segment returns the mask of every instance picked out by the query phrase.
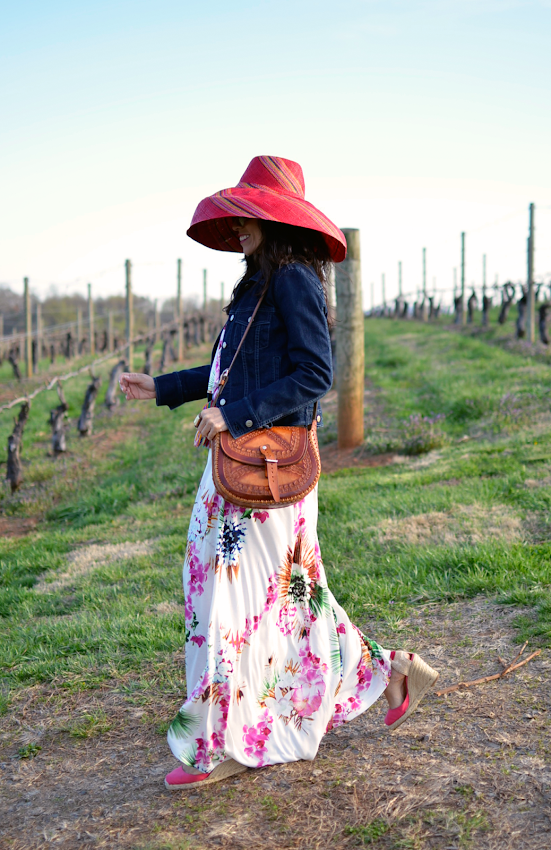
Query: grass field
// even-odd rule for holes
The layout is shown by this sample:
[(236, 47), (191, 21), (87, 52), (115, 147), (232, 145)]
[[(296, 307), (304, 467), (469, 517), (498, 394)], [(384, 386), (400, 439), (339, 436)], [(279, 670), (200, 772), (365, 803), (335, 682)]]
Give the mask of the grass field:
[[(166, 728), (185, 692), (182, 656), (184, 623), (180, 576), (189, 517), (205, 457), (192, 447), (193, 420), (200, 403), (172, 412), (147, 403), (122, 403), (112, 415), (100, 406), (107, 382), (103, 384), (93, 437), (80, 440), (73, 427), (87, 381), (84, 376), (65, 387), (73, 426), (66, 457), (49, 458), (48, 413), (56, 394), (41, 395), (34, 403), (24, 441), (25, 485), (12, 497), (5, 490), (0, 500), (0, 527), (18, 534), (0, 539), (0, 639), (2, 742), (14, 789), (10, 799), (21, 806), (33, 772), (84, 757), (93, 745), (96, 763), (115, 741), (131, 766), (122, 730), (137, 727), (148, 739), (149, 761), (158, 761)], [(551, 644), (551, 585), (549, 517), (551, 494), (551, 372), (545, 356), (528, 358), (522, 349), (501, 345), (495, 330), (484, 334), (375, 319), (366, 322), (366, 443), (358, 453), (359, 464), (321, 477), (319, 539), (332, 590), (360, 626), (400, 645), (426, 630), (430, 612), (465, 611), (470, 599), (485, 600), (508, 613), (511, 640), (545, 648)], [(241, 846), (235, 836), (208, 838), (205, 813), (222, 802), (238, 818), (256, 817), (266, 848), (272, 835), (280, 848), (326, 846), (297, 823), (277, 832), (278, 793), (256, 799), (252, 785), (245, 805), (238, 806), (244, 779), (233, 782), (214, 803), (205, 790), (184, 802), (171, 798), (163, 816), (149, 815), (137, 837), (131, 830), (99, 834), (94, 846), (154, 848)], [(382, 808), (368, 824), (343, 809), (329, 830), (334, 848), (369, 844), (387, 848), (492, 846), (492, 817), (473, 806), (470, 789), (450, 807), (442, 800), (440, 821), (419, 808), (418, 820)], [(13, 849), (41, 847), (32, 818), (16, 829), (9, 817), (5, 840)], [(48, 823), (43, 834), (58, 847), (82, 846), (75, 827), (64, 833)], [(361, 467), (362, 458), (380, 454), (392, 455), (395, 461), (382, 467)], [(334, 412), (330, 403), (325, 410), (324, 443), (334, 438)], [(0, 413), (0, 446), (5, 446), (11, 419)], [(543, 734), (537, 756), (549, 764), (549, 747)], [(171, 818), (188, 826), (178, 833)], [(458, 626), (467, 637), (469, 622)], [(483, 646), (472, 657), (483, 659)]]

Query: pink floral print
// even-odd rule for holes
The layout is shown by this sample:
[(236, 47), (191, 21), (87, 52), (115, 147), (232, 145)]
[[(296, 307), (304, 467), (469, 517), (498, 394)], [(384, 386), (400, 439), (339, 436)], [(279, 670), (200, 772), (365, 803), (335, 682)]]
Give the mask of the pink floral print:
[(271, 511), (247, 510), (225, 502), (213, 488), (210, 451), (190, 523), (184, 571), (186, 635), (186, 672), (189, 696), (169, 728), (168, 741), (173, 753), (182, 762), (207, 772), (229, 757), (253, 768), (293, 760), (314, 758), (325, 731), (350, 720), (368, 708), (384, 692), (390, 672), (389, 654), (355, 628), (329, 591), (316, 533), (317, 497), (316, 489), (298, 504)]
[(262, 767), (267, 763), (266, 758), (268, 752), (267, 741), (272, 732), (271, 727), (273, 720), (268, 711), (266, 709), (261, 715), (260, 722), (253, 726), (243, 725), (243, 741), (245, 745), (244, 752), (246, 756), (255, 760), (258, 767)]

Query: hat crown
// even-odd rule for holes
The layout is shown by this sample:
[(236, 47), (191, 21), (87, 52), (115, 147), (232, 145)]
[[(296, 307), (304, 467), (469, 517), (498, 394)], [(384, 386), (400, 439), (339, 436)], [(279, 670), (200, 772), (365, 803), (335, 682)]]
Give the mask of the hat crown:
[(279, 157), (269, 156), (259, 156), (252, 159), (238, 184), (238, 188), (251, 188), (264, 189), (281, 194), (289, 194), (296, 195), (303, 199), (305, 195), (305, 184), (301, 166), (296, 162)]

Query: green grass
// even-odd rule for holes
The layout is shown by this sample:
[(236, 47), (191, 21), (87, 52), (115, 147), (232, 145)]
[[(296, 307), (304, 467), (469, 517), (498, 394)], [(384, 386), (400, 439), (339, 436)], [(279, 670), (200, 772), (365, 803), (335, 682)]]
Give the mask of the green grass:
[(105, 713), (101, 710), (94, 713), (89, 713), (85, 714), (72, 724), (69, 731), (70, 737), (84, 739), (98, 736), (110, 730), (112, 725), (109, 721)]
[[(478, 594), (523, 607), (517, 620), (519, 639), (551, 645), (551, 538), (549, 534), (551, 463), (550, 371), (547, 364), (469, 334), (408, 322), (366, 321), (366, 369), (378, 406), (371, 416), (365, 451), (408, 449), (413, 432), (418, 443), (402, 463), (387, 467), (344, 470), (321, 478), (319, 536), (331, 589), (360, 626), (381, 617), (392, 625), (418, 602), (458, 599)], [(140, 678), (163, 669), (166, 688), (175, 687), (171, 676), (184, 676), (169, 669), (166, 659), (184, 643), (181, 578), (188, 520), (206, 456), (192, 447), (193, 421), (199, 402), (171, 413), (150, 403), (123, 403), (112, 416), (98, 403), (94, 438), (81, 440), (72, 430), (66, 457), (48, 458), (47, 416), (56, 394), (42, 394), (33, 405), (24, 443), (25, 484), (14, 497), (3, 491), (0, 512), (16, 520), (37, 516), (42, 521), (27, 537), (0, 539), (0, 709), (5, 711), (10, 689), (51, 681), (65, 688), (93, 688), (132, 671)], [(136, 543), (148, 541), (148, 552), (101, 564), (64, 580), (64, 585), (45, 593), (36, 582), (45, 574), (54, 579), (68, 570), (68, 555), (91, 545)], [(73, 424), (87, 381), (85, 375), (66, 386)], [(415, 536), (416, 523), (426, 529), (441, 525), (447, 533)], [(99, 733), (102, 720), (77, 727), (82, 735)], [(10, 416), (1, 414), (0, 445), (5, 446)], [(139, 702), (139, 689), (128, 697)]]
[(367, 845), (375, 843), (388, 832), (389, 826), (383, 821), (379, 819), (363, 826), (345, 827), (344, 832), (345, 835), (353, 835), (357, 836), (358, 842), (362, 844)]
[(32, 759), (41, 751), (42, 747), (35, 743), (30, 743), (18, 749), (18, 755), (20, 759)]
[[(324, 544), (322, 550), (335, 594), (359, 621), (368, 614), (404, 611), (411, 601), (451, 599), (485, 593), (504, 601), (535, 607), (534, 616), (523, 616), (518, 622), (523, 637), (533, 637), (548, 645), (551, 640), (551, 537), (549, 530), (550, 489), (545, 482), (551, 471), (551, 371), (546, 363), (527, 360), (523, 354), (509, 352), (473, 337), (438, 327), (373, 319), (366, 323), (367, 376), (378, 390), (383, 412), (381, 420), (390, 436), (383, 448), (399, 449), (403, 425), (412, 415), (436, 419), (442, 447), (426, 466), (420, 463), (335, 473), (321, 487), (319, 531)], [(452, 514), (458, 510), (471, 510), (480, 515), (480, 537), (485, 538), (485, 517), (497, 510), (520, 526), (516, 541), (507, 541), (507, 521), (502, 534), (473, 544), (440, 545), (431, 540), (427, 545), (413, 544), (405, 532), (402, 539), (381, 540), (380, 523), (436, 514)], [(382, 438), (367, 434), (366, 450), (378, 449)], [(526, 525), (538, 530), (529, 534)]]

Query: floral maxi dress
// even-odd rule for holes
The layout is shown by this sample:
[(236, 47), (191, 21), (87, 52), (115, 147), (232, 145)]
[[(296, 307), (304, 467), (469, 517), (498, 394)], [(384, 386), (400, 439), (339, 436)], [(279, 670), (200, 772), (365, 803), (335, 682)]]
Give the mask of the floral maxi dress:
[[(185, 765), (207, 773), (229, 757), (251, 768), (315, 757), (324, 732), (359, 715), (375, 702), (386, 688), (390, 674), (390, 654), (355, 628), (328, 588), (317, 537), (317, 488), (297, 504), (269, 511), (245, 509), (224, 500), (214, 489), (210, 449), (191, 518), (183, 574), (185, 598), (187, 699), (168, 730), (168, 743), (175, 757)], [(220, 346), (211, 371), (211, 386), (218, 382)]]

